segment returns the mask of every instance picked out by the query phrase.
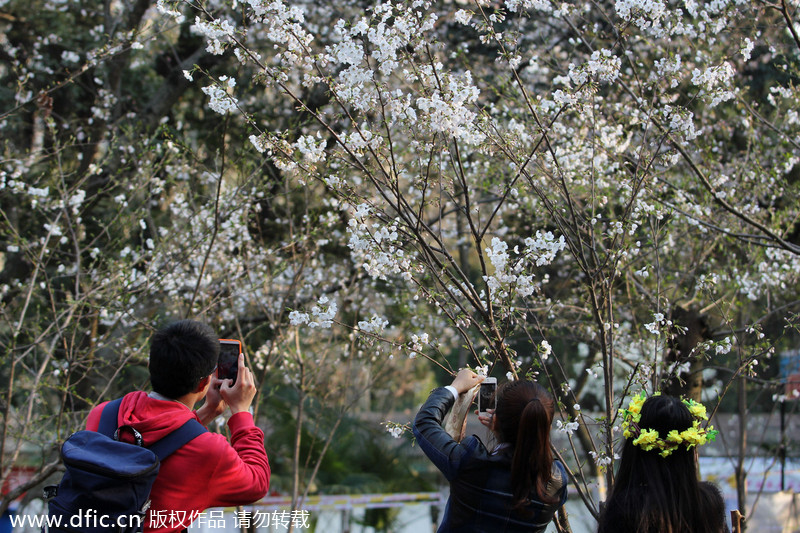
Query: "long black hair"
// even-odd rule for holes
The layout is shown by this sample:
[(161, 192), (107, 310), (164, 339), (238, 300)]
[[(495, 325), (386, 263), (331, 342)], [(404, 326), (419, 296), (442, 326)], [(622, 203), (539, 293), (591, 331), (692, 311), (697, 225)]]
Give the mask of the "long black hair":
[(501, 441), (513, 445), (513, 453), (511, 469), (512, 475), (511, 479), (515, 508), (522, 508), (528, 503), (531, 493), (535, 493), (541, 501), (548, 503), (555, 501), (554, 497), (548, 497), (545, 490), (552, 476), (553, 455), (550, 446), (550, 428), (554, 414), (554, 401), (552, 395), (542, 386), (537, 383), (525, 380), (515, 380), (507, 383), (498, 390), (495, 417), (495, 429)]
[[(711, 486), (699, 482), (695, 449), (681, 445), (666, 457), (661, 456), (658, 449), (647, 451), (633, 444), (634, 436), (625, 441), (615, 482), (600, 519), (599, 533), (716, 533), (725, 530), (724, 504), (718, 491)], [(682, 431), (692, 426), (693, 417), (686, 406), (679, 398), (663, 395), (649, 397), (642, 406), (639, 427), (656, 430), (661, 438), (666, 438), (671, 429)]]

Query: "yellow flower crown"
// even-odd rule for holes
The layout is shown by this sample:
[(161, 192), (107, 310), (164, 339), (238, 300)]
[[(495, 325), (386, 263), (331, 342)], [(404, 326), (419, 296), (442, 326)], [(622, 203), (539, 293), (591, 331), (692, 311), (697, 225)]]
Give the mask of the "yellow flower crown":
[(713, 426), (701, 427), (701, 421), (708, 421), (706, 409), (702, 404), (690, 399), (681, 399), (682, 403), (686, 405), (694, 419), (692, 426), (680, 432), (674, 429), (669, 432), (666, 438), (661, 438), (657, 430), (639, 427), (639, 422), (641, 418), (641, 409), (647, 397), (643, 390), (639, 395), (633, 397), (627, 409), (620, 409), (619, 413), (623, 417), (622, 424), (623, 435), (627, 438), (633, 438), (633, 444), (647, 451), (658, 449), (661, 456), (667, 457), (682, 444), (685, 444), (687, 449), (714, 441), (718, 432)]

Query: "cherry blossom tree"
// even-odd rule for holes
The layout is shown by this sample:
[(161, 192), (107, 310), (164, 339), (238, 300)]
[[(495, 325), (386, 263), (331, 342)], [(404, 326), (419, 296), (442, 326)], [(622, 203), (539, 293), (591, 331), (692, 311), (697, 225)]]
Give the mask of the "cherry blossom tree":
[[(579, 400), (590, 374), (601, 376), (604, 419), (602, 434), (583, 436), (602, 465), (612, 465), (615, 415), (620, 398), (639, 380), (700, 396), (706, 356), (731, 354), (721, 393), (734, 375), (753, 375), (780, 339), (761, 343), (760, 325), (772, 317), (774, 295), (793, 286), (798, 272), (797, 216), (795, 166), (794, 62), (798, 49), (791, 5), (683, 4), (621, 2), (582, 6), (544, 2), (460, 5), (419, 2), (357, 6), (348, 16), (331, 10), (329, 19), (309, 5), (254, 1), (230, 6), (249, 24), (237, 24), (225, 5), (162, 2), (161, 13), (181, 19), (193, 8), (196, 30), (207, 39), (209, 54), (233, 53), (241, 64), (255, 67), (252, 82), (285, 99), (308, 119), (299, 135), (268, 127), (251, 108), (252, 96), (237, 93), (230, 77), (212, 77), (204, 89), (215, 112), (238, 115), (253, 130), (252, 145), (301, 183), (315, 180), (336, 196), (347, 215), (350, 253), (373, 280), (391, 280), (446, 319), (479, 366), (501, 364), (512, 378), (535, 357), (540, 365), (550, 352), (548, 337), (571, 324), (573, 337), (589, 346), (583, 372), (573, 377), (562, 367), (560, 388)], [(439, 363), (438, 334), (411, 338), (411, 351)], [(309, 313), (293, 312), (292, 323), (316, 325), (331, 308), (318, 305)], [(538, 348), (523, 355), (512, 346), (521, 331)], [(328, 100), (309, 105), (307, 97), (321, 86)], [(789, 290), (779, 307), (796, 305), (796, 295)], [(367, 322), (359, 330), (373, 335)]]

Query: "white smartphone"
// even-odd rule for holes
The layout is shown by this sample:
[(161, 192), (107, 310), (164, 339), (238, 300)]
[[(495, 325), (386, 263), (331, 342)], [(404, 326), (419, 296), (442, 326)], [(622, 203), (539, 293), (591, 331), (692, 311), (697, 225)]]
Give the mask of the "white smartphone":
[(487, 377), (481, 382), (478, 397), (478, 412), (485, 412), (489, 409), (496, 409), (496, 398), (497, 380), (493, 377)]

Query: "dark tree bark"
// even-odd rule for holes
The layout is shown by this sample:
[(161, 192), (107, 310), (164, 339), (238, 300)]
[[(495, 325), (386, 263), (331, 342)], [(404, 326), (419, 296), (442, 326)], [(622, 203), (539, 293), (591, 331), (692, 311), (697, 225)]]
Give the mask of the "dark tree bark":
[(703, 384), (702, 370), (704, 365), (703, 360), (703, 353), (697, 349), (698, 345), (705, 341), (710, 340), (710, 330), (705, 316), (696, 309), (677, 305), (673, 310), (670, 318), (675, 326), (682, 329), (674, 330), (675, 335), (669, 342), (665, 358), (667, 369), (672, 368), (673, 363), (683, 364), (689, 362), (688, 372), (673, 373), (665, 375), (661, 390), (666, 394), (700, 401)]

